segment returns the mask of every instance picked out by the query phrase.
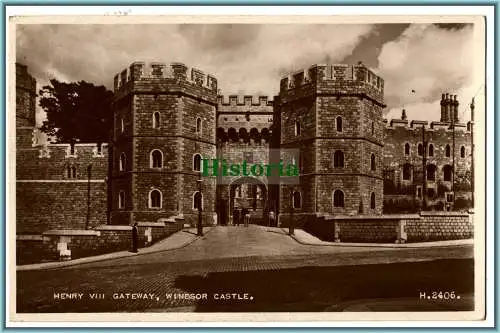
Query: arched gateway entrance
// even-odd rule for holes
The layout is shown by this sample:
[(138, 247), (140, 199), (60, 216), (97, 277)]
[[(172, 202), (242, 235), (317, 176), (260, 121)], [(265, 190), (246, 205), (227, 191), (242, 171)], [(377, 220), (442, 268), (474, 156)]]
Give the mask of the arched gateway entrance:
[(233, 181), (229, 186), (229, 211), (230, 219), (231, 223), (234, 210), (246, 208), (250, 211), (251, 218), (250, 223), (255, 223), (260, 224), (263, 222), (268, 210), (268, 192), (266, 184), (262, 181), (253, 177), (242, 177)]

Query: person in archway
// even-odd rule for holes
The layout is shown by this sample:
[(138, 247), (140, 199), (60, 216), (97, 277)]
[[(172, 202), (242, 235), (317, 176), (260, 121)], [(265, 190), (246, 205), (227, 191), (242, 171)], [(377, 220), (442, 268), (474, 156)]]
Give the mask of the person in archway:
[(244, 219), (244, 226), (247, 227), (248, 227), (250, 218), (250, 214), (249, 210), (245, 207), (246, 208), (243, 208), (242, 212), (242, 216)]
[(135, 222), (132, 228), (132, 252), (137, 253), (138, 251), (137, 247), (138, 243), (138, 224), (139, 223)]
[(233, 211), (233, 224), (234, 226), (238, 226), (239, 224), (240, 216), (240, 212), (238, 207), (235, 207)]
[(269, 212), (269, 225), (270, 227), (274, 227), (275, 225), (275, 214), (273, 209), (272, 208)]

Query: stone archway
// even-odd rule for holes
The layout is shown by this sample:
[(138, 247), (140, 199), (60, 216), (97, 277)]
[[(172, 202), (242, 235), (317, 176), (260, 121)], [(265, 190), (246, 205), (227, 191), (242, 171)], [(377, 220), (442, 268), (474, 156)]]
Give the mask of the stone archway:
[(229, 184), (229, 207), (230, 215), (233, 216), (233, 211), (237, 208), (241, 209), (246, 208), (250, 211), (251, 219), (251, 223), (260, 223), (264, 221), (268, 208), (268, 192), (267, 185), (262, 181), (253, 177), (240, 177)]

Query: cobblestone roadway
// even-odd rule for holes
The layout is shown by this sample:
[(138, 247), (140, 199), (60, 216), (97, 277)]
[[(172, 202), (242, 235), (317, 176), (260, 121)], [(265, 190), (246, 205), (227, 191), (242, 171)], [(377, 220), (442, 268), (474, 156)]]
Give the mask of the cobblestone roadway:
[[(19, 312), (55, 312), (160, 311), (181, 307), (190, 311), (322, 311), (327, 308), (331, 311), (336, 311), (335, 305), (343, 302), (366, 298), (417, 297), (419, 290), (431, 289), (453, 290), (464, 295), (472, 293), (473, 270), (472, 247), (465, 246), (425, 249), (404, 249), (303, 246), (283, 234), (268, 231), (261, 227), (218, 227), (208, 233), (205, 237), (182, 249), (87, 264), (60, 269), (22, 272), (17, 272), (17, 304)], [(153, 293), (153, 300), (114, 299), (112, 295), (122, 293)], [(214, 300), (214, 295), (224, 293), (247, 293), (253, 300)], [(191, 293), (207, 294), (207, 300), (169, 299), (166, 294)], [(62, 300), (54, 298), (54, 293), (84, 293), (82, 300)], [(105, 300), (89, 299), (89, 293), (105, 293)], [(471, 305), (454, 301), (452, 308), (458, 309), (467, 308)], [(449, 304), (439, 304), (441, 310), (449, 310)]]

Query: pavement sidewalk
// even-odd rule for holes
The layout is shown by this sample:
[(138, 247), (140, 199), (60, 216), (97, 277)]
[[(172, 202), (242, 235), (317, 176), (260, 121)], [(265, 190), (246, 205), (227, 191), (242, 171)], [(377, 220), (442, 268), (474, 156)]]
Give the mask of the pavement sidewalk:
[[(177, 232), (166, 238), (157, 242), (149, 247), (140, 248), (138, 253), (134, 253), (129, 251), (122, 251), (109, 253), (105, 254), (65, 261), (51, 262), (23, 265), (19, 265), (15, 268), (18, 271), (36, 270), (47, 269), (52, 269), (76, 265), (107, 260), (126, 257), (135, 256), (178, 249), (188, 245), (199, 239), (196, 228), (188, 228)], [(203, 227), (203, 233), (205, 234), (211, 231), (213, 227)]]
[[(308, 233), (301, 229), (294, 229), (294, 235), (290, 236), (299, 243), (305, 245), (330, 246), (357, 247), (375, 247), (398, 248), (418, 248), (441, 247), (447, 246), (468, 245), (473, 245), (473, 239), (449, 240), (441, 241), (410, 243), (399, 244), (393, 243), (346, 243), (338, 242), (340, 243), (324, 241)], [(280, 228), (283, 233), (288, 234), (288, 229)]]

